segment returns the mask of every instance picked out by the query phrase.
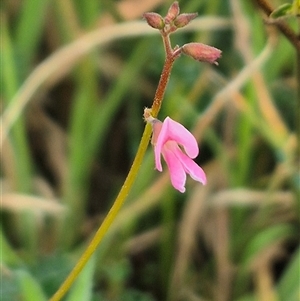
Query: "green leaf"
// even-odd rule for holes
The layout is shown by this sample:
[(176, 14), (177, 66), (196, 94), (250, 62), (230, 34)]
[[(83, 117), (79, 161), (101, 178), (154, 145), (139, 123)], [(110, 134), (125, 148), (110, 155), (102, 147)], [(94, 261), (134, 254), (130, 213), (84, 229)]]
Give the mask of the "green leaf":
[(15, 40), (15, 45), (16, 58), (18, 61), (18, 69), (21, 74), (20, 78), (23, 79), (26, 75), (35, 56), (43, 31), (46, 19), (48, 0), (25, 0), (20, 4), (22, 4), (22, 8), (19, 15), (17, 19), (16, 31)]
[(61, 284), (66, 278), (73, 267), (75, 263), (70, 258), (69, 254), (58, 252), (54, 252), (56, 253), (39, 258), (31, 268), (30, 270), (32, 274), (35, 278), (39, 280), (48, 296), (53, 295)]
[[(13, 43), (9, 27), (8, 17), (4, 14), (2, 14), (0, 20), (1, 49), (0, 54), (1, 67), (0, 86), (1, 104), (3, 99), (7, 105), (12, 102), (13, 97), (17, 90), (19, 85), (18, 70), (15, 59), (14, 52), (15, 47)], [(13, 148), (11, 148), (12, 158), (12, 163), (15, 167), (14, 178), (12, 182), (16, 190), (27, 193), (31, 191), (31, 178), (32, 166), (25, 125), (23, 118), (21, 117), (14, 125), (11, 131), (12, 132), (11, 141)]]
[(18, 257), (16, 253), (13, 249), (4, 235), (2, 227), (0, 227), (0, 240), (1, 242), (0, 247), (1, 261), (6, 264), (11, 266), (23, 264), (20, 258)]
[(240, 298), (235, 301), (257, 301), (257, 298), (253, 295), (245, 295)]
[(21, 292), (20, 292), (22, 297), (21, 300), (24, 301), (40, 301), (47, 300), (43, 291), (40, 285), (27, 271), (23, 270), (17, 270), (16, 274), (19, 284)]
[(295, 301), (299, 300), (300, 294), (300, 288), (299, 284), (300, 278), (300, 245), (297, 251), (296, 251), (294, 255), (289, 262), (289, 264), (280, 280), (278, 284), (278, 293), (280, 297), (280, 300), (291, 301)]
[(67, 298), (67, 301), (79, 301), (83, 300), (87, 301), (91, 300), (92, 296), (93, 274), (94, 276), (95, 266), (95, 256), (92, 256), (90, 260), (88, 262), (85, 267), (81, 272), (78, 277), (71, 289), (69, 294)]
[[(1, 280), (0, 291), (1, 301), (6, 301), (19, 300), (20, 298), (20, 290), (14, 274), (11, 270), (5, 269), (4, 271), (4, 267), (2, 267), (1, 274)], [(7, 272), (8, 270), (9, 272), (8, 274)], [(7, 271), (6, 272), (2, 272), (5, 271)]]
[(285, 3), (274, 10), (270, 15), (270, 17), (275, 19), (277, 18), (291, 16), (292, 14), (292, 8), (293, 8), (292, 4), (288, 3)]
[(285, 240), (289, 237), (294, 233), (294, 229), (291, 225), (287, 224), (279, 224), (277, 225), (271, 226), (260, 232), (252, 239), (248, 245), (244, 254), (244, 262), (247, 267), (257, 256), (258, 256), (260, 252), (269, 247), (276, 242)]

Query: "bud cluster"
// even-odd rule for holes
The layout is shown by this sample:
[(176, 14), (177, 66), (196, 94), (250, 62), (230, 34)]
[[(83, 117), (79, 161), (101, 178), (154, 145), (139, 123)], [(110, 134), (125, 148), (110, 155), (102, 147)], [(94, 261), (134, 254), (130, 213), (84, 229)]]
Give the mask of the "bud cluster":
[[(160, 30), (161, 34), (166, 38), (170, 34), (178, 29), (183, 27), (190, 23), (193, 19), (197, 17), (197, 13), (184, 13), (180, 14), (180, 10), (179, 6), (178, 1), (175, 1), (170, 7), (165, 17), (164, 18), (157, 13), (153, 12), (144, 13), (143, 16), (146, 20), (149, 25), (154, 28)], [(214, 64), (219, 64), (215, 61), (221, 56), (221, 50), (211, 46), (200, 43), (189, 43), (182, 46), (183, 47), (176, 46), (173, 50), (172, 54), (174, 59), (182, 53), (189, 56), (198, 61), (206, 62)]]
[(180, 10), (179, 6), (178, 1), (175, 1), (170, 7), (167, 14), (164, 18), (160, 15), (154, 12), (152, 12), (144, 13), (143, 16), (151, 27), (161, 30), (164, 34), (169, 34), (175, 31), (179, 28), (181, 28), (187, 25), (191, 21), (195, 18), (197, 17), (197, 13), (187, 13), (179, 14)]

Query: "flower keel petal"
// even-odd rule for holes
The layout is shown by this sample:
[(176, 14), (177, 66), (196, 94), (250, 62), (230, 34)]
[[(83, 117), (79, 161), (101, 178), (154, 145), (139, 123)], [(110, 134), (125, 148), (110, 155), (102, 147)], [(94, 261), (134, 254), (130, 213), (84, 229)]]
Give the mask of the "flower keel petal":
[(198, 165), (190, 158), (181, 151), (179, 147), (178, 146), (175, 150), (174, 148), (174, 153), (179, 161), (180, 161), (185, 170), (194, 180), (199, 182), (205, 185), (207, 181), (206, 175), (203, 169)]

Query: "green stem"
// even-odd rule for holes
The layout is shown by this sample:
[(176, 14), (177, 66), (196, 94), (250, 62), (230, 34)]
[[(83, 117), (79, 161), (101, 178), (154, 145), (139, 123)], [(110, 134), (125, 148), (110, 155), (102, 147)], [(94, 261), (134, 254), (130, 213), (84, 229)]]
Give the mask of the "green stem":
[(127, 197), (136, 177), (146, 150), (148, 145), (151, 134), (151, 126), (147, 124), (144, 131), (137, 153), (131, 168), (125, 181), (115, 201), (107, 215), (90, 243), (84, 252), (75, 266), (59, 289), (57, 291), (52, 297), (49, 301), (56, 301), (60, 300), (64, 296), (71, 286), (96, 249), (116, 217), (126, 198)]
[[(87, 262), (93, 254), (116, 217), (128, 195), (136, 178), (149, 142), (151, 135), (151, 126), (147, 124), (144, 131), (138, 150), (130, 170), (120, 191), (116, 199), (104, 220), (97, 231), (90, 243), (66, 279), (49, 301), (59, 301), (67, 292)], [(160, 109), (166, 88), (175, 59), (172, 51), (167, 53), (166, 58), (162, 72), (155, 95), (151, 111), (153, 117), (157, 116)], [(164, 37), (163, 39), (165, 46), (170, 47), (170, 39)]]

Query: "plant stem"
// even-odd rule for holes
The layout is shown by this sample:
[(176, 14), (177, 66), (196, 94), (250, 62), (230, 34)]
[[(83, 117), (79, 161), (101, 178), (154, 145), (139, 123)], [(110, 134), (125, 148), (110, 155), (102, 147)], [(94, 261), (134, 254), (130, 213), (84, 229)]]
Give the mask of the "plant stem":
[(136, 177), (146, 150), (148, 145), (151, 134), (151, 127), (147, 124), (144, 131), (137, 153), (131, 168), (125, 181), (116, 199), (108, 213), (103, 222), (98, 229), (96, 233), (86, 249), (78, 261), (75, 266), (66, 279), (57, 291), (52, 297), (49, 301), (56, 301), (60, 300), (64, 296), (71, 286), (92, 255), (107, 232), (110, 226), (116, 217), (118, 213), (126, 198), (127, 197)]
[[(300, 103), (300, 25), (299, 16), (295, 16), (298, 18), (298, 34), (291, 29), (289, 25), (285, 22), (281, 20), (277, 20), (274, 24), (280, 31), (290, 42), (294, 46), (296, 53), (296, 69), (297, 87), (296, 96), (297, 98), (295, 120), (295, 124), (297, 137), (299, 137), (300, 131), (300, 113), (299, 109)], [(269, 0), (253, 0), (265, 13), (268, 17), (272, 13), (274, 9), (268, 1)], [(296, 160), (299, 159), (300, 153), (300, 144), (298, 141), (296, 152), (296, 156), (297, 156)], [(297, 6), (297, 11), (299, 11), (299, 7)], [(299, 6), (299, 0), (297, 4)]]
[(166, 57), (164, 65), (158, 85), (154, 98), (154, 99), (151, 110), (152, 110), (152, 115), (154, 118), (157, 117), (159, 111), (161, 106), (162, 101), (171, 72), (175, 58), (174, 58), (169, 37), (169, 35), (164, 35), (162, 32), (162, 36), (166, 54)]
[[(86, 249), (66, 279), (49, 301), (59, 301), (67, 292), (98, 246), (107, 232), (110, 226), (113, 222), (127, 197), (131, 189), (136, 178), (149, 142), (151, 135), (151, 125), (146, 124), (144, 132), (136, 155), (130, 170), (121, 189), (110, 210)], [(169, 38), (168, 36), (163, 36), (164, 45), (166, 50), (166, 57), (164, 65), (158, 85), (154, 98), (151, 110), (153, 117), (157, 116), (160, 109), (166, 88), (171, 72), (175, 58), (172, 51)]]
[[(293, 44), (295, 48), (298, 53), (300, 52), (300, 42), (299, 38), (295, 32), (291, 29), (287, 23), (281, 20), (277, 20), (274, 24), (289, 41)], [(269, 3), (267, 0), (254, 0), (254, 1), (265, 13), (268, 16), (272, 13), (274, 9), (273, 8)]]

